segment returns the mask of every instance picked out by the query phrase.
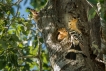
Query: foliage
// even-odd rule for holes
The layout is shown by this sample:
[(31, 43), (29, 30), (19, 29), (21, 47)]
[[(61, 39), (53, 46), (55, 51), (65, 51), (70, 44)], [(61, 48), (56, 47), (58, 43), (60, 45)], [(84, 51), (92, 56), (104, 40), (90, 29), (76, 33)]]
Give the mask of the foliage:
[(98, 14), (98, 17), (99, 15), (101, 19), (106, 22), (106, 0), (88, 0), (88, 1), (92, 8), (91, 9), (89, 12), (88, 16), (88, 20), (90, 20), (96, 16), (94, 15)]
[[(0, 70), (7, 71), (24, 71), (29, 70), (27, 71), (34, 70), (39, 71), (41, 66), (42, 68), (42, 70), (50, 71), (50, 66), (48, 58), (47, 51), (44, 47), (44, 46), (41, 35), (39, 35), (39, 33), (37, 29), (36, 28), (35, 24), (33, 24), (30, 17), (27, 17), (30, 19), (25, 18), (20, 16), (21, 12), (19, 12), (19, 10), (21, 7), (20, 3), (24, 0), (17, 0), (17, 2), (15, 2), (11, 0), (0, 0)], [(39, 9), (43, 7), (45, 4), (47, 0), (31, 0), (30, 2), (33, 7), (35, 8), (35, 7)], [(24, 3), (26, 5), (28, 0), (25, 0)], [(15, 7), (17, 8), (14, 8)]]

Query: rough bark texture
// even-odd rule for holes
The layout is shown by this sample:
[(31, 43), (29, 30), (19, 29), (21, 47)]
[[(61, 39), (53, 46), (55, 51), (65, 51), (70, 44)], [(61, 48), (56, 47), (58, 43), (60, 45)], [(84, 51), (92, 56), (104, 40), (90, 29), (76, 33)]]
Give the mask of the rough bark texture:
[[(101, 63), (96, 61), (95, 58), (97, 56), (92, 53), (92, 43), (95, 42), (95, 44), (99, 47), (101, 46), (100, 35), (100, 21), (98, 16), (97, 16), (89, 22), (87, 18), (87, 14), (90, 8), (89, 4), (85, 1), (87, 0), (49, 0), (47, 4), (44, 9), (41, 10), (39, 14), (40, 15), (40, 19), (38, 21), (38, 27), (41, 31), (42, 29), (42, 35), (44, 39), (44, 41), (47, 47), (49, 53), (50, 61), (52, 67), (54, 71), (105, 71), (104, 66), (105, 65)], [(58, 33), (57, 29), (60, 28), (64, 28), (68, 29), (68, 23), (71, 18), (77, 18), (79, 19), (78, 28), (81, 31), (83, 40), (81, 40), (82, 44), (81, 49), (83, 53), (84, 54), (76, 53), (77, 54), (68, 52), (72, 46), (71, 47), (71, 43), (69, 43), (70, 39), (65, 40), (61, 42), (57, 41), (57, 37)], [(69, 57), (66, 57), (67, 56)]]

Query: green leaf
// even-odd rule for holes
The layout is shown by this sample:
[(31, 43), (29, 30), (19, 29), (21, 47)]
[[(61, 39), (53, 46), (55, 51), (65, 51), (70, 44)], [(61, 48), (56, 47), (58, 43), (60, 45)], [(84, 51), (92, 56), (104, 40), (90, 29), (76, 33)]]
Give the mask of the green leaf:
[(31, 62), (33, 63), (29, 63), (30, 67), (30, 69), (35, 68), (33, 67), (37, 66), (39, 65), (35, 62)]
[(31, 54), (36, 56), (38, 52), (38, 47), (39, 49), (38, 43), (35, 48), (33, 47), (29, 47), (30, 51), (30, 55)]
[(104, 3), (104, 0), (99, 0), (100, 3)]
[(96, 13), (94, 9), (95, 8), (91, 8), (89, 12), (88, 13), (88, 19), (89, 21), (93, 18), (95, 17)]
[(14, 34), (12, 34), (11, 37), (11, 41), (15, 40), (13, 41), (19, 41), (19, 38)]
[(33, 62), (32, 59), (28, 58), (26, 60), (27, 62), (32, 63)]
[(16, 30), (14, 29), (9, 29), (8, 32), (8, 34), (12, 34), (16, 32)]
[(24, 66), (26, 70), (30, 70), (30, 68), (29, 64), (25, 64), (25, 66)]
[(106, 12), (104, 12), (104, 14), (103, 18), (105, 21), (106, 23)]
[(42, 54), (43, 63), (47, 63), (46, 64), (48, 63), (48, 58), (47, 60), (48, 56), (47, 58), (48, 55), (44, 52), (42, 52), (41, 56)]
[(0, 56), (0, 69), (2, 69), (6, 66), (7, 60), (6, 62), (6, 57), (4, 56)]
[(10, 10), (11, 14), (14, 15), (15, 13), (13, 6)]
[(16, 54), (14, 54), (14, 66), (17, 67), (18, 67), (18, 61), (17, 60), (18, 58)]
[(98, 0), (88, 0), (89, 2), (93, 4), (97, 4), (98, 2)]
[(18, 47), (21, 48), (25, 47), (24, 46), (22, 43), (18, 43)]
[(10, 62), (16, 67), (18, 67), (18, 64), (17, 59), (18, 59), (17, 55), (12, 53), (12, 54), (9, 55), (10, 59)]
[(1, 61), (0, 59), (0, 70), (4, 68), (5, 67), (7, 62), (5, 61)]
[(5, 23), (4, 20), (0, 19), (0, 25)]
[(50, 70), (50, 68), (48, 64), (44, 63), (43, 64), (43, 70), (51, 71)]
[(43, 39), (43, 38), (41, 38), (39, 39), (42, 44), (44, 42)]
[(8, 47), (7, 43), (9, 42), (1, 40), (0, 41), (0, 48), (6, 49)]
[(7, 66), (8, 64), (8, 67), (12, 67), (12, 63), (8, 62)]
[(38, 41), (35, 41), (35, 48), (38, 47)]

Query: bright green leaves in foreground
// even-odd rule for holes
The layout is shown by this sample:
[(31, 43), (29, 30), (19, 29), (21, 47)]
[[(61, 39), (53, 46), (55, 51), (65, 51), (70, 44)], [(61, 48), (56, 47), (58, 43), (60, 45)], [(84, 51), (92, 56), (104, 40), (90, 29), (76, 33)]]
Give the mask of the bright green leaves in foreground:
[[(35, 24), (32, 24), (32, 21), (24, 18), (20, 17), (20, 11), (19, 13), (20, 3), (24, 0), (19, 0), (15, 3), (11, 3), (13, 2), (10, 0), (3, 0), (1, 1), (0, 2), (0, 70), (9, 71), (26, 71), (35, 70), (39, 71), (40, 69), (40, 65), (42, 68), (42, 70), (50, 71), (50, 66), (48, 58), (47, 50), (45, 49), (42, 37), (40, 36), (38, 30), (35, 30), (36, 28)], [(40, 0), (36, 2), (37, 1), (35, 0), (31, 1), (33, 2), (35, 1), (36, 5), (37, 3), (36, 7), (41, 6), (39, 5), (44, 5), (46, 1), (44, 1), (42, 0), (39, 4)], [(16, 6), (16, 13), (14, 10), (13, 6)], [(24, 2), (27, 3), (27, 0)], [(29, 16), (28, 18), (30, 18)], [(41, 65), (40, 63), (41, 61)], [(34, 6), (34, 3), (33, 4)]]

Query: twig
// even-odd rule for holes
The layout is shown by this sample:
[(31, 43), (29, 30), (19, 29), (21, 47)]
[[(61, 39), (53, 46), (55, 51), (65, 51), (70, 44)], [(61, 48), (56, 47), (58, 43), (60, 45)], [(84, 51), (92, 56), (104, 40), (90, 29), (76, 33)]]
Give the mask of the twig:
[(23, 1), (24, 0), (20, 0), (16, 1), (16, 2), (11, 5), (13, 6), (14, 5), (18, 5), (19, 3)]

